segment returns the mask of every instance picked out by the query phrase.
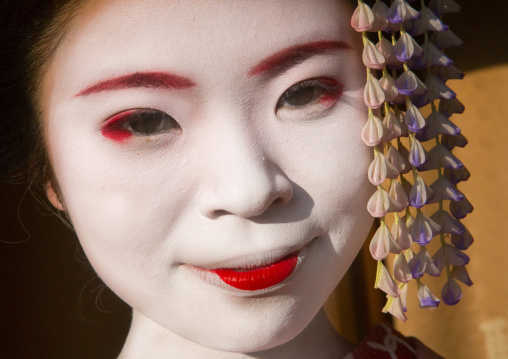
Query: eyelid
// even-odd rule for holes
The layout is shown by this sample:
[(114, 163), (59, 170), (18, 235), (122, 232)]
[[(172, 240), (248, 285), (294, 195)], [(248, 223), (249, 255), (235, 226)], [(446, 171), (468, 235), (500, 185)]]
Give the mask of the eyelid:
[(133, 110), (127, 110), (116, 114), (111, 117), (102, 125), (101, 130), (103, 136), (110, 139), (114, 140), (118, 142), (121, 142), (129, 138), (133, 135), (131, 132), (126, 130), (119, 127), (120, 123), (126, 119), (126, 118), (140, 109), (135, 109), (137, 110), (131, 109)]
[[(319, 76), (301, 81), (289, 87), (279, 99), (277, 103), (276, 110), (282, 109), (286, 107), (289, 109), (297, 111), (309, 106), (315, 105), (317, 101), (322, 102), (336, 102), (341, 96), (344, 89), (344, 85), (340, 81), (326, 77), (320, 78)], [(319, 87), (325, 91), (322, 96), (307, 105), (301, 106), (282, 106), (288, 97), (304, 88), (313, 86)]]

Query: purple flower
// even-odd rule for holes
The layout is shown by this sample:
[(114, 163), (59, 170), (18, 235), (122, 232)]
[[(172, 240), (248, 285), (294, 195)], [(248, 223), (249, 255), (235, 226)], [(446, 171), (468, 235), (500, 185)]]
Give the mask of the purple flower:
[(360, 2), (354, 12), (351, 19), (351, 26), (358, 32), (368, 31), (371, 28), (374, 21), (374, 15), (371, 9), (366, 3)]
[(465, 266), (456, 266), (452, 269), (451, 273), (454, 278), (469, 286), (473, 285), (473, 283), (470, 278), (466, 269)]
[(457, 304), (460, 300), (462, 296), (462, 291), (460, 287), (454, 279), (450, 277), (444, 286), (441, 293), (441, 297), (444, 303), (448, 305), (453, 305)]
[(398, 90), (398, 93), (400, 93), (404, 95), (412, 95), (418, 86), (417, 77), (411, 70), (407, 69), (399, 76), (395, 83)]
[(442, 210), (438, 210), (429, 218), (434, 221), (440, 225), (441, 229), (440, 233), (456, 234), (460, 235), (464, 233), (466, 229), (464, 225), (463, 225), (452, 217), (447, 211)]
[(433, 44), (429, 42), (424, 42), (422, 48), (423, 52), (423, 56), (419, 57), (419, 58), (413, 66), (413, 68), (418, 69), (424, 69), (434, 65), (435, 66), (449, 66), (453, 64), (453, 61), (449, 58)]
[(421, 16), (419, 12), (412, 8), (406, 1), (402, 0), (395, 0), (390, 7), (388, 11), (388, 20), (392, 23), (398, 24), (408, 20), (412, 20), (417, 19)]
[(465, 108), (465, 106), (456, 98), (452, 98), (454, 99), (444, 99), (439, 102), (439, 112), (441, 112), (444, 116), (449, 117), (453, 114), (455, 113), (460, 114), (464, 112)]
[(470, 202), (464, 195), (461, 200), (457, 201), (455, 200), (450, 202), (450, 211), (453, 216), (457, 219), (461, 219), (466, 217), (469, 213), (471, 213), (474, 209), (473, 205)]
[(471, 234), (468, 229), (464, 227), (465, 229), (464, 233), (460, 234), (452, 234), (451, 239), (451, 243), (457, 248), (463, 250), (467, 250), (471, 245), (474, 241), (474, 240)]
[(445, 66), (436, 66), (432, 68), (432, 74), (436, 76), (440, 79), (445, 82), (451, 79), (463, 79), (465, 75), (463, 75), (465, 74), (453, 65), (452, 65), (444, 67)]
[(438, 203), (443, 200), (447, 200), (458, 201), (463, 200), (464, 196), (446, 177), (442, 176), (432, 183), (430, 187), (434, 193), (434, 197), (428, 203)]
[(452, 31), (448, 29), (444, 31), (434, 32), (430, 39), (437, 47), (442, 49), (450, 47), (463, 47), (463, 41), (452, 32)]
[(436, 15), (440, 16), (447, 13), (457, 13), (461, 11), (461, 6), (456, 3), (455, 1), (451, 0), (434, 0), (430, 5), (431, 9)]
[(456, 97), (456, 93), (451, 90), (445, 83), (435, 76), (429, 75), (425, 81), (425, 84), (427, 88), (427, 95), (430, 100), (443, 99), (451, 99)]
[(428, 159), (425, 163), (420, 166), (419, 170), (422, 171), (438, 169), (440, 167), (458, 169), (464, 166), (463, 165), (458, 158), (453, 155), (450, 151), (440, 144), (430, 150), (428, 154)]
[(470, 175), (468, 169), (464, 166), (458, 169), (451, 169), (445, 168), (444, 172), (444, 176), (448, 178), (449, 179), (451, 183), (456, 184), (462, 181), (466, 181), (469, 179)]
[(367, 106), (373, 109), (376, 109), (382, 106), (385, 101), (385, 92), (381, 87), (377, 79), (373, 76), (369, 76), (367, 80), (366, 84), (364, 88), (364, 101)]
[(426, 122), (425, 123), (425, 119), (421, 113), (416, 106), (409, 102), (407, 109), (404, 116), (405, 123), (408, 129), (413, 132), (417, 132), (422, 130), (425, 126)]
[(440, 32), (448, 29), (448, 26), (442, 23), (442, 22), (431, 10), (426, 7), (421, 9), (421, 18), (415, 22), (414, 26), (411, 31), (412, 36), (421, 35), (426, 31), (431, 31)]
[(443, 244), (440, 248), (434, 255), (432, 258), (437, 268), (441, 271), (446, 265), (461, 266), (468, 264), (470, 259), (469, 257), (458, 249), (448, 244)]
[(423, 142), (434, 139), (439, 135), (456, 135), (460, 134), (460, 130), (454, 123), (444, 116), (437, 111), (432, 111), (430, 115), (426, 119), (427, 126), (420, 132), (416, 134), (417, 139)]
[(410, 229), (411, 236), (413, 241), (423, 246), (429, 243), (433, 237), (441, 231), (441, 227), (440, 224), (425, 215), (419, 210), (416, 216), (415, 215), (414, 222)]
[(420, 308), (435, 308), (439, 305), (440, 301), (430, 290), (429, 288), (420, 282), (418, 284), (418, 298), (420, 302)]
[(434, 194), (432, 190), (428, 187), (420, 176), (417, 176), (414, 181), (410, 194), (409, 198), (409, 202), (413, 208), (421, 208), (433, 198)]
[(427, 159), (427, 154), (421, 144), (417, 139), (413, 138), (411, 142), (411, 144), (409, 154), (409, 161), (413, 166), (418, 167), (422, 166), (426, 161)]
[(448, 135), (443, 135), (441, 139), (441, 144), (446, 148), (451, 151), (454, 147), (461, 147), (461, 148), (465, 147), (468, 143), (468, 141), (466, 137), (462, 134), (458, 134), (454, 136)]
[(363, 62), (366, 67), (379, 70), (384, 68), (385, 63), (385, 59), (382, 54), (381, 54), (373, 43), (369, 40), (367, 40), (364, 45), (362, 56)]
[(410, 60), (413, 56), (418, 57), (423, 54), (423, 50), (417, 42), (406, 32), (402, 32), (400, 37), (397, 41), (394, 48), (394, 52), (396, 57), (399, 61), (404, 62)]

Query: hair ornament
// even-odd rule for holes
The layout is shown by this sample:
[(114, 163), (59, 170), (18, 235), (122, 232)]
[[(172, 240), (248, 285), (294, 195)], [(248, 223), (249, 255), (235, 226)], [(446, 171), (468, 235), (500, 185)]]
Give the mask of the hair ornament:
[[(408, 282), (415, 280), (420, 308), (436, 308), (442, 300), (447, 305), (457, 304), (463, 294), (459, 281), (470, 287), (472, 283), (465, 267), (470, 259), (464, 252), (473, 242), (471, 234), (460, 221), (473, 211), (473, 206), (455, 185), (469, 178), (469, 171), (452, 152), (452, 148), (465, 146), (468, 142), (457, 126), (450, 120), (450, 116), (464, 112), (464, 106), (456, 97), (456, 93), (445, 83), (451, 79), (462, 79), (464, 75), (445, 53), (447, 47), (462, 47), (462, 42), (441, 19), (444, 14), (460, 12), (460, 6), (452, 0), (411, 1), (392, 0), (389, 5), (380, 0), (376, 0), (371, 8), (364, 0), (360, 0), (351, 20), (352, 27), (362, 34), (364, 47), (362, 57), (367, 70), (367, 79), (364, 91), (364, 101), (368, 108), (367, 121), (362, 132), (362, 140), (373, 149), (374, 157), (368, 172), (369, 181), (378, 188), (368, 202), (367, 209), (373, 217), (378, 218), (380, 225), (370, 243), (370, 251), (377, 264), (376, 286), (387, 294), (387, 302), (383, 310), (405, 322), (407, 309), (406, 301)], [(428, 276), (439, 276), (443, 273), (448, 278), (441, 292), (441, 301), (423, 282)], [(420, 174), (425, 171), (434, 171), (438, 178), (428, 186)], [(435, 236), (439, 238), (440, 248), (431, 256), (428, 246)], [(438, 210), (428, 217), (422, 210), (429, 204), (438, 204)], [(390, 253), (395, 254), (391, 273), (384, 262)], [(426, 107), (427, 117), (422, 114), (421, 107)], [(429, 141), (435, 141), (433, 148), (428, 145)], [(390, 229), (387, 222), (393, 223)]]

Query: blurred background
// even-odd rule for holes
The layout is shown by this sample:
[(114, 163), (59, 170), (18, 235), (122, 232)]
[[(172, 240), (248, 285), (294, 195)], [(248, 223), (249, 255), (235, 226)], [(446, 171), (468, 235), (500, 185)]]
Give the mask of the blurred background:
[[(447, 15), (444, 21), (465, 43), (464, 48), (446, 52), (466, 75), (464, 81), (451, 80), (449, 85), (467, 107), (465, 113), (451, 117), (470, 141), (466, 149), (457, 149), (456, 153), (472, 174), (471, 178), (458, 186), (476, 208), (463, 222), (475, 237), (475, 243), (466, 252), (472, 259), (467, 269), (475, 285), (469, 288), (462, 286), (465, 295), (455, 307), (442, 304), (436, 310), (418, 310), (416, 302), (416, 291), (413, 287), (408, 294), (409, 310), (407, 323), (394, 320), (395, 327), (406, 335), (415, 336), (446, 358), (508, 358), (508, 268), (508, 219), (503, 218), (508, 211), (502, 206), (508, 202), (508, 106), (508, 41), (505, 28), (508, 3), (503, 1), (468, 1), (457, 1), (464, 7), (461, 14)], [(104, 287), (85, 263), (74, 233), (29, 194), (23, 186), (0, 184), (0, 358), (16, 359), (113, 358), (118, 354), (127, 333), (130, 320), (130, 309)], [(382, 292), (373, 289), (375, 265), (368, 252), (362, 251), (355, 264), (327, 303), (327, 312), (332, 317), (335, 327), (349, 339), (358, 342), (374, 323), (382, 319), (380, 311), (384, 303)], [(434, 293), (440, 293), (444, 280), (432, 278), (425, 281)]]

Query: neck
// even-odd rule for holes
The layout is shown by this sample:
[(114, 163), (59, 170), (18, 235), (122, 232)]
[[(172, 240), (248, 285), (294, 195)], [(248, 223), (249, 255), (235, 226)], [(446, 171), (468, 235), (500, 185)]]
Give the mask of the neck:
[(323, 310), (320, 311), (307, 327), (298, 335), (287, 343), (271, 349), (252, 353), (234, 353), (221, 351), (203, 346), (180, 336), (164, 328), (138, 312), (134, 311), (130, 331), (123, 349), (118, 359), (136, 359), (142, 357), (147, 359), (188, 358), (213, 358), (237, 359), (252, 358), (261, 359), (278, 358), (283, 359), (314, 358), (318, 359), (325, 358), (343, 358), (352, 348), (351, 344), (337, 334), (331, 325)]

